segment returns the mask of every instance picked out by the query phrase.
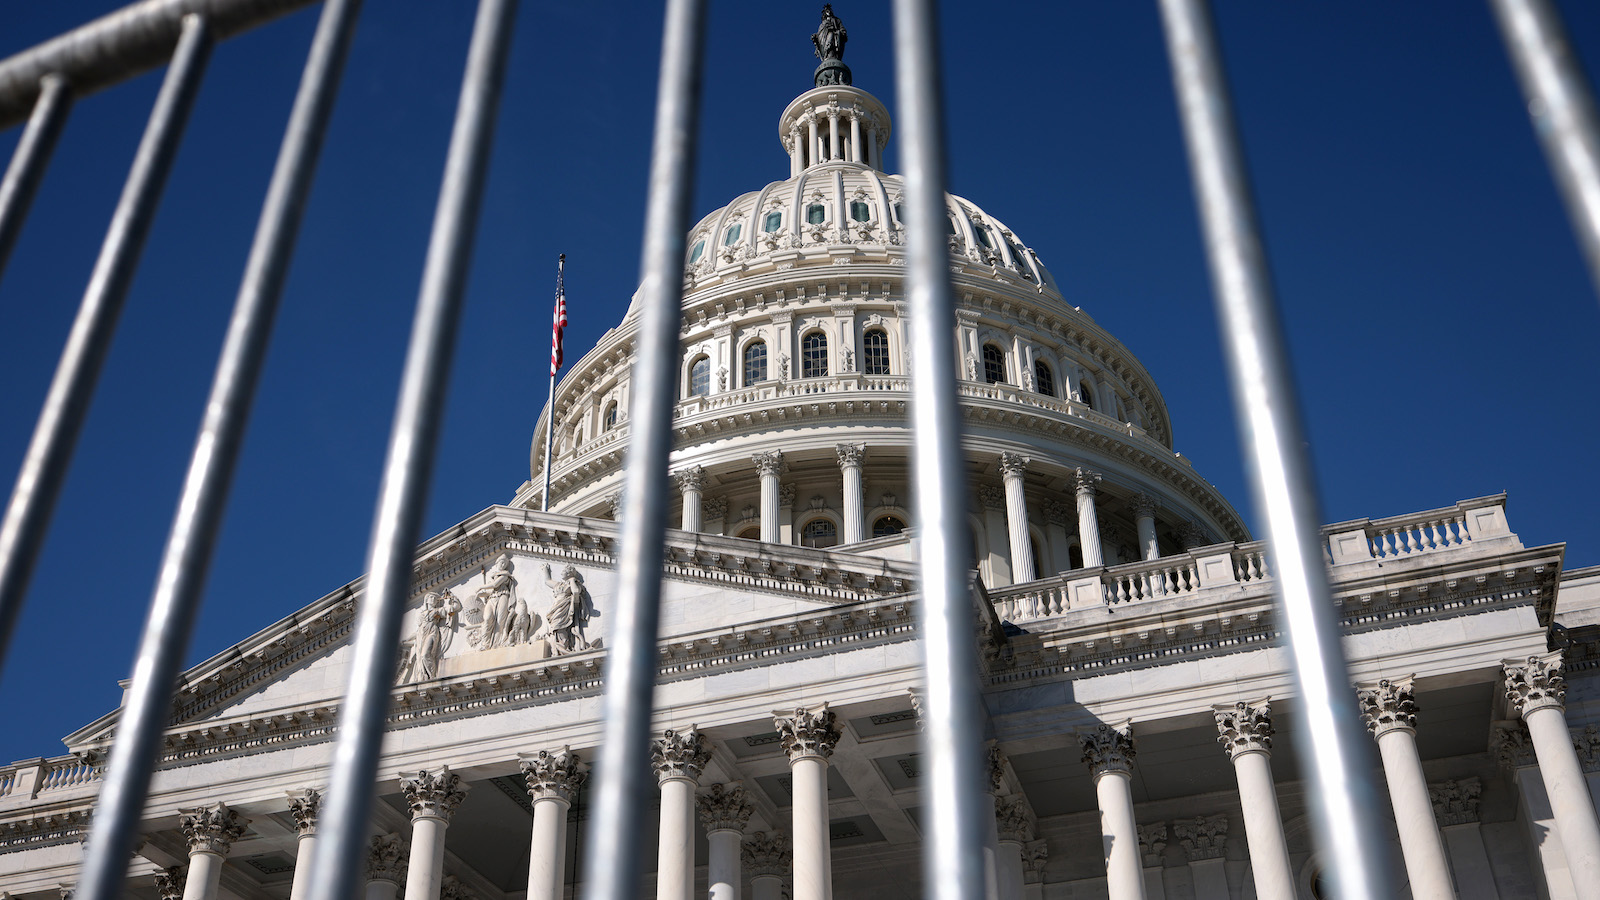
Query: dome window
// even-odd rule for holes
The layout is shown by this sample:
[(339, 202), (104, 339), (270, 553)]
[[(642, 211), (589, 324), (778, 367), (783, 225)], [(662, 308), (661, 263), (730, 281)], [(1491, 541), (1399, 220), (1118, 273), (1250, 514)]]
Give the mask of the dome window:
[(782, 213), (779, 211), (771, 211), (765, 216), (763, 228), (764, 232), (769, 234), (777, 232), (780, 228), (782, 223)]
[(807, 220), (808, 224), (817, 225), (824, 224), (826, 217), (826, 209), (824, 205), (820, 203), (813, 203), (807, 207)]
[(982, 226), (974, 226), (974, 232), (977, 240), (984, 248), (993, 250), (994, 248), (988, 229)]
[(824, 548), (836, 546), (838, 542), (836, 525), (830, 520), (825, 518), (817, 518), (808, 522), (803, 526), (801, 534), (801, 542), (803, 546), (815, 548)]
[(1005, 354), (999, 347), (993, 344), (984, 344), (982, 351), (982, 357), (984, 378), (987, 383), (1003, 383), (1007, 382), (1005, 368)]
[(895, 203), (893, 206), (893, 214), (897, 222), (898, 222), (903, 226), (905, 222), (905, 217), (903, 204), (899, 203)]
[(947, 236), (957, 236), (959, 232), (955, 220), (947, 215)]
[(1057, 396), (1052, 368), (1045, 360), (1036, 360), (1034, 367), (1035, 382), (1037, 392), (1046, 396), (1053, 397)]
[(735, 223), (727, 228), (724, 234), (723, 247), (730, 247), (739, 239), (742, 232), (742, 223)]
[(710, 361), (708, 356), (701, 355), (692, 362), (690, 367), (689, 390), (689, 397), (695, 397), (705, 396), (709, 393), (710, 373)]
[(749, 387), (767, 380), (767, 347), (764, 341), (754, 341), (743, 350), (743, 385)]
[(703, 256), (705, 249), (705, 240), (702, 239), (695, 242), (691, 249), (689, 260), (690, 265), (697, 263)]
[(618, 410), (617, 403), (613, 401), (607, 405), (603, 413), (602, 426), (603, 431), (610, 431), (616, 426)]
[(819, 332), (813, 332), (802, 338), (801, 351), (801, 377), (805, 379), (824, 377), (829, 375), (827, 339), (825, 335)]
[(882, 329), (874, 328), (866, 331), (863, 336), (863, 351), (862, 355), (863, 373), (867, 375), (891, 375), (888, 340), (886, 332)]
[(1080, 401), (1091, 410), (1096, 410), (1096, 405), (1094, 395), (1087, 378), (1079, 380)]
[(863, 201), (857, 200), (849, 202), (850, 217), (855, 221), (860, 222), (868, 222), (871, 218), (871, 212), (869, 204)]
[(878, 538), (900, 534), (905, 531), (905, 523), (900, 519), (891, 515), (886, 515), (878, 518), (872, 526), (872, 538)]

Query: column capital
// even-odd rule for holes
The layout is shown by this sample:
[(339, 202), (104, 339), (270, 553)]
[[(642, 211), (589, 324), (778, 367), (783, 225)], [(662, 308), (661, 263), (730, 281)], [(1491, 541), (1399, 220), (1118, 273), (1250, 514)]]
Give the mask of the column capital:
[(1224, 857), (1228, 828), (1228, 818), (1222, 814), (1207, 816), (1198, 816), (1191, 820), (1173, 823), (1174, 834), (1184, 848), (1191, 862)]
[(180, 825), (190, 855), (205, 852), (224, 857), (228, 855), (232, 843), (242, 835), (250, 820), (239, 815), (223, 803), (219, 802), (212, 805), (180, 810)]
[(1110, 772), (1130, 773), (1135, 750), (1130, 719), (1119, 724), (1101, 724), (1089, 729), (1080, 729), (1077, 733), (1083, 753), (1082, 759), (1096, 779)]
[(779, 493), (779, 504), (780, 508), (792, 508), (796, 498), (797, 491), (795, 485), (791, 484), (785, 484), (780, 486)]
[(654, 740), (651, 749), (651, 761), (659, 782), (664, 783), (670, 780), (679, 779), (697, 783), (710, 757), (710, 750), (696, 725), (692, 725), (685, 731), (666, 730), (662, 737)]
[(864, 458), (865, 443), (840, 443), (835, 446), (838, 463), (841, 468), (861, 466)]
[(703, 467), (697, 465), (676, 472), (674, 477), (680, 491), (702, 491), (706, 481), (706, 474)]
[(1203, 527), (1193, 520), (1187, 520), (1178, 528), (1177, 532), (1182, 548), (1187, 551), (1200, 547), (1206, 546), (1211, 542), (1209, 536)]
[(1141, 859), (1145, 867), (1149, 868), (1163, 866), (1168, 834), (1168, 827), (1165, 821), (1138, 826), (1138, 836)]
[(316, 835), (322, 797), (319, 791), (313, 788), (306, 788), (299, 791), (288, 792), (288, 800), (289, 812), (294, 820), (299, 837), (307, 837)]
[(1132, 507), (1137, 517), (1153, 517), (1159, 506), (1157, 499), (1150, 494), (1140, 491), (1135, 496), (1132, 501)]
[(792, 762), (807, 758), (826, 760), (831, 755), (842, 734), (836, 723), (836, 716), (826, 701), (817, 706), (773, 711), (775, 729), (781, 734), (783, 747)]
[(413, 819), (436, 818), (449, 822), (456, 808), (465, 797), (469, 789), (447, 765), (434, 772), (419, 770), (415, 775), (401, 774), (400, 779), (404, 795)]
[(386, 881), (398, 885), (404, 881), (409, 862), (409, 843), (398, 833), (373, 836), (369, 847), (366, 865), (367, 881)]
[(1001, 453), (999, 459), (999, 467), (1004, 477), (1009, 478), (1015, 477), (1019, 478), (1025, 475), (1030, 458), (1024, 455), (1007, 451)]
[(1006, 501), (1004, 489), (998, 486), (988, 485), (980, 485), (978, 489), (980, 500), (985, 508), (1001, 510), (1006, 509)]
[(758, 473), (763, 477), (770, 476), (775, 477), (780, 474), (783, 463), (783, 455), (781, 451), (773, 450), (754, 454), (752, 458), (756, 465)]
[(1509, 770), (1538, 766), (1538, 761), (1531, 735), (1522, 720), (1511, 720), (1496, 723), (1492, 734), (1491, 745), (1501, 766)]
[(743, 786), (738, 783), (725, 784), (715, 783), (696, 798), (697, 807), (705, 831), (709, 834), (718, 831), (742, 832), (747, 825), (754, 809), (747, 801)]
[(1546, 707), (1564, 711), (1565, 686), (1562, 655), (1559, 650), (1547, 654), (1503, 661), (1505, 692), (1514, 712), (1524, 718), (1530, 713)]
[(1076, 493), (1081, 496), (1093, 497), (1097, 489), (1096, 484), (1101, 481), (1101, 476), (1080, 467), (1076, 469), (1072, 477), (1075, 484)]
[(1481, 781), (1475, 777), (1452, 780), (1428, 785), (1429, 798), (1439, 825), (1444, 826), (1480, 822), (1479, 807), (1482, 788)]
[(155, 874), (154, 881), (160, 900), (181, 900), (185, 890), (187, 873), (183, 866), (171, 866)]
[(1228, 753), (1231, 761), (1246, 753), (1257, 752), (1270, 755), (1272, 738), (1275, 733), (1272, 723), (1270, 709), (1270, 697), (1254, 702), (1239, 701), (1231, 705), (1218, 705), (1213, 707), (1215, 722), (1219, 733), (1218, 742)]
[(1041, 838), (1025, 844), (1023, 850), (1023, 860), (1025, 872), (1025, 883), (1033, 884), (1042, 882), (1049, 855), (1047, 841)]
[(985, 757), (986, 787), (992, 793), (999, 795), (1005, 784), (1005, 769), (1007, 761), (1004, 751), (1000, 747), (997, 741), (990, 740), (987, 744), (987, 751)]
[(788, 874), (791, 865), (792, 851), (788, 842), (782, 834), (775, 833), (769, 836), (766, 832), (758, 832), (741, 842), (743, 868), (751, 877), (768, 876), (776, 876), (781, 877)]
[(1591, 724), (1586, 726), (1575, 726), (1570, 729), (1581, 766), (1584, 772), (1600, 771), (1600, 729)]
[(1018, 795), (997, 797), (996, 808), (997, 827), (1000, 841), (1026, 844), (1035, 839), (1037, 828), (1036, 818), (1025, 799)]
[(702, 501), (702, 508), (703, 514), (706, 520), (725, 519), (727, 512), (727, 502), (725, 498), (713, 498)]
[(1061, 526), (1065, 527), (1076, 523), (1076, 512), (1074, 508), (1053, 499), (1045, 499), (1042, 505), (1042, 510), (1045, 520), (1048, 524)]
[(461, 883), (458, 877), (453, 875), (445, 875), (441, 882), (439, 894), (439, 900), (478, 900), (478, 894), (465, 885)]
[(541, 750), (533, 754), (519, 755), (520, 767), (526, 782), (526, 787), (531, 800), (536, 803), (542, 800), (559, 800), (571, 804), (588, 777), (587, 768), (582, 761), (580, 754), (565, 745), (555, 751)]
[(1396, 679), (1382, 679), (1377, 682), (1358, 687), (1358, 704), (1366, 727), (1376, 739), (1393, 730), (1402, 729), (1414, 733), (1416, 724), (1418, 708), (1414, 697), (1413, 674)]

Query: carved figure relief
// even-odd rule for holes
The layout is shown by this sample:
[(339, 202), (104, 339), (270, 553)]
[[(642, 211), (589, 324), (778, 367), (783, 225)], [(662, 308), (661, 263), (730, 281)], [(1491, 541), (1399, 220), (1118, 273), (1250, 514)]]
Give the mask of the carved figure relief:
[(550, 565), (544, 564), (545, 583), (552, 590), (552, 602), (545, 618), (545, 625), (542, 635), (548, 640), (551, 654), (558, 655), (600, 648), (600, 640), (588, 641), (585, 632), (589, 619), (598, 614), (580, 573), (572, 566), (566, 566), (559, 579), (553, 579)]
[(402, 662), (396, 683), (430, 680), (438, 677), (439, 664), (449, 647), (459, 620), (462, 604), (448, 591), (430, 592), (425, 596), (413, 636), (401, 645)]
[(481, 650), (522, 645), (529, 642), (537, 624), (537, 617), (530, 613), (524, 601), (516, 597), (516, 580), (513, 574), (514, 565), (509, 553), (502, 553), (489, 571), (485, 573), (485, 585), (475, 593), (480, 607), (464, 612), (465, 619), (475, 626), (468, 634), (468, 642), (473, 648)]

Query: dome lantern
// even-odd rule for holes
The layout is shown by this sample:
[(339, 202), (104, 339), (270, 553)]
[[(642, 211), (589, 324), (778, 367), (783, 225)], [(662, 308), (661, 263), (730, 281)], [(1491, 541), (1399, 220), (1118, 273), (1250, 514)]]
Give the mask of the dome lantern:
[(813, 74), (814, 87), (791, 102), (780, 119), (779, 138), (791, 161), (791, 177), (819, 164), (852, 164), (882, 171), (881, 153), (889, 138), (890, 120), (885, 106), (875, 96), (852, 86), (851, 69), (842, 61), (848, 33), (829, 5), (824, 6), (818, 31), (811, 36), (814, 52), (821, 61)]

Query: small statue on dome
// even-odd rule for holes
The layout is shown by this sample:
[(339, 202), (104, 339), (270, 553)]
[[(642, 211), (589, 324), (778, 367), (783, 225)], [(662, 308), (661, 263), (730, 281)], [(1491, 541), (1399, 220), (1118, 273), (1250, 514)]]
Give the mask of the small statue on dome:
[(847, 32), (841, 21), (834, 13), (830, 4), (824, 4), (819, 31), (811, 36), (816, 56), (823, 61), (832, 60), (842, 60), (847, 39)]

